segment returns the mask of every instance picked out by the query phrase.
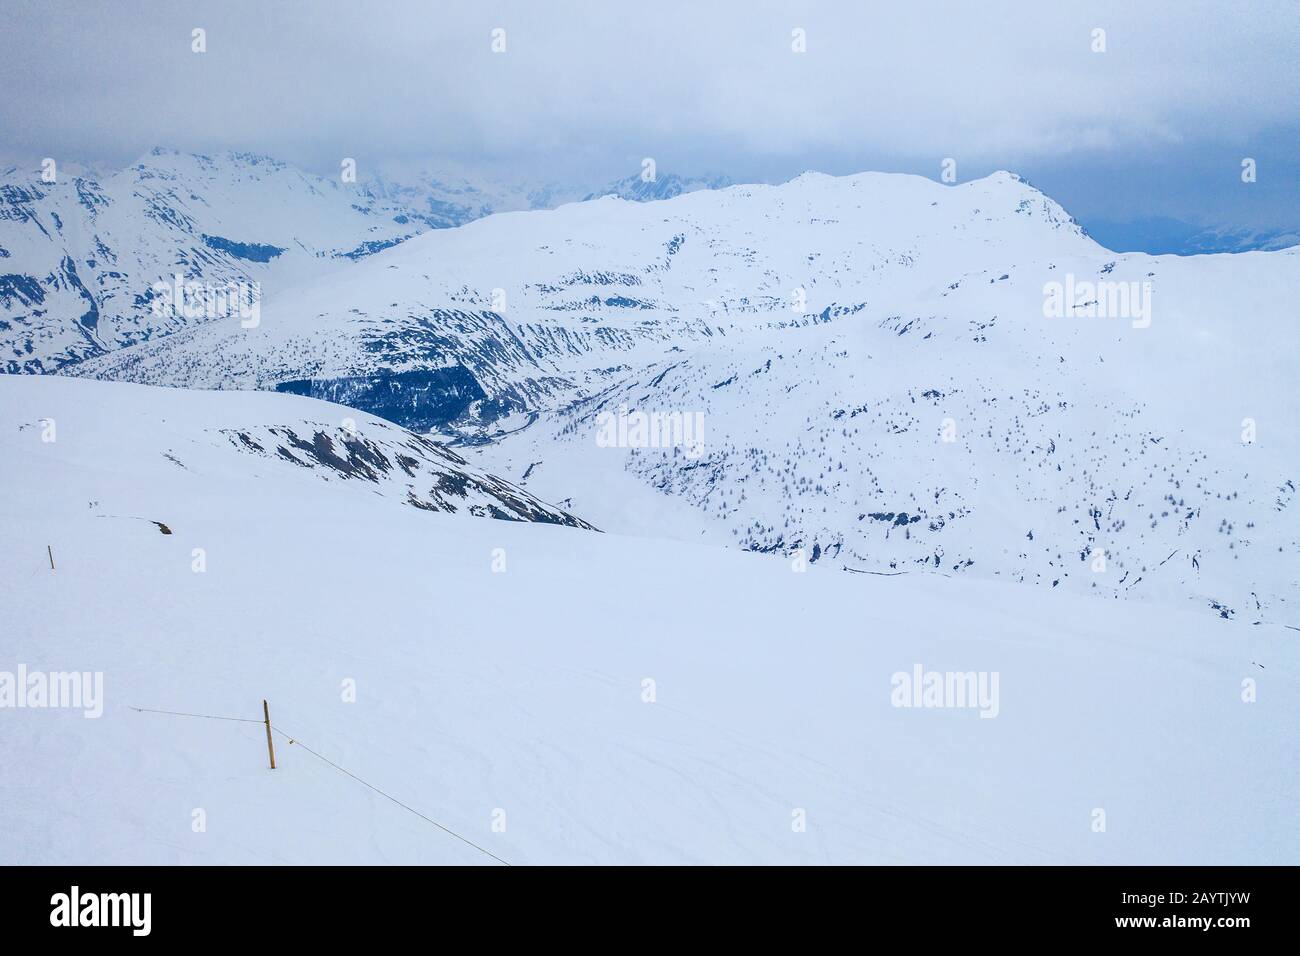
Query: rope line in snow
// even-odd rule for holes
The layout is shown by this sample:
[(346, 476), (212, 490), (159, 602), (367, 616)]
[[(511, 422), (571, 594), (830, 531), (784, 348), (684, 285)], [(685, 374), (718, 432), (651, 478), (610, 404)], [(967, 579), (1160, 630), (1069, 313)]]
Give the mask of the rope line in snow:
[(486, 849), (401, 801), (303, 744), (299, 739), (272, 725), (272, 730), (288, 739), (290, 743), (301, 747), (309, 753), (411, 813), (449, 834), (496, 861), (506, 866), (512, 865)]
[[(495, 854), (421, 812), (394, 797), (304, 744), (296, 736), (289, 734), (272, 724), (272, 731), (286, 738), (291, 745), (296, 745), (323, 762), (350, 777), (388, 800), (494, 860), (506, 866), (512, 865)], [(131, 710), (138, 712), (206, 719), (210, 719), (265, 724), (266, 720), (213, 715), (197, 714), (156, 709), (141, 708), (132, 706)]]

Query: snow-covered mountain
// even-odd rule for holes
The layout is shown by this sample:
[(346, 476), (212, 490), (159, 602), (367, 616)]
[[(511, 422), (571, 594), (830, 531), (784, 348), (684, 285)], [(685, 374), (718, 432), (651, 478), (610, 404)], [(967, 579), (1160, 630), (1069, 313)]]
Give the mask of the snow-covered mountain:
[(403, 206), (441, 226), (461, 225), (496, 213), (553, 209), (564, 204), (613, 196), (636, 202), (656, 201), (703, 189), (721, 189), (733, 183), (724, 175), (690, 176), (669, 172), (662, 175), (634, 173), (594, 190), (582, 185), (533, 179), (503, 179), (494, 177), (459, 175), (394, 164), (368, 174), (364, 180), (367, 191), (373, 195)]
[(1260, 251), (1273, 251), (1300, 246), (1300, 230), (1293, 228), (1271, 229), (1254, 229), (1234, 227), (1218, 227), (1198, 231), (1186, 243), (1184, 248), (1187, 253), (1206, 253)]
[(498, 212), (551, 208), (562, 203), (579, 199), (582, 194), (578, 189), (533, 182), (501, 180), (482, 176), (475, 177), (428, 169), (420, 165), (390, 165), (368, 172), (362, 178), (367, 193), (425, 216), (441, 227), (458, 226)]
[(585, 195), (584, 200), (597, 199), (612, 195), (626, 200), (644, 202), (673, 198), (682, 194), (707, 189), (721, 189), (733, 184), (729, 178), (719, 175), (700, 177), (682, 176), (670, 173), (663, 176), (646, 177), (640, 174), (634, 174), (611, 184), (604, 189)]
[[(275, 389), (325, 398), (474, 445), (489, 467), (609, 530), (650, 530), (890, 574), (908, 571), (1008, 579), (1124, 597), (1188, 603), (1217, 618), (1297, 623), (1295, 488), (1300, 453), (1294, 428), (1297, 353), (1291, 292), (1300, 273), (1298, 251), (1191, 258), (1112, 254), (1092, 241), (1059, 205), (1010, 173), (951, 187), (900, 175), (804, 176), (782, 186), (739, 186), (642, 204), (607, 198), (547, 211), (505, 214), (425, 235), (307, 284), (265, 306), (260, 326), (213, 322), (84, 362), (77, 374), (185, 387)], [(602, 423), (639, 412), (684, 416), (703, 424), (700, 447), (606, 447)]]
[(101, 181), (53, 172), (54, 182), (46, 182), (38, 171), (10, 170), (0, 187), (0, 371), (44, 372), (212, 318), (211, 309), (177, 309), (158, 286), (175, 286), (177, 275), (192, 285), (195, 298), (240, 289), (248, 303), (269, 301), (288, 285), (398, 243), (430, 225), (404, 208), (389, 206), (354, 186), (313, 176), (266, 157), (249, 154), (201, 156), (156, 149), (135, 164)]
[[(797, 574), (789, 559), (521, 521), (493, 521), (408, 506), (402, 458), (418, 459), (418, 489), (461, 468), (396, 428), (358, 414), (355, 446), (336, 430), (348, 409), (276, 394), (207, 394), (42, 376), (0, 376), (0, 575), (8, 584), (0, 622), (0, 864), (749, 863), (1293, 863), (1299, 854), (1293, 796), (1300, 783), (1293, 729), (1300, 718), (1300, 675), (1293, 632), (1157, 605), (1103, 601), (1001, 581), (857, 575), (816, 564)], [(901, 692), (918, 672), (980, 689), (968, 698)], [(269, 700), (277, 769), (269, 771), (261, 700)]]
[[(446, 177), (424, 171), (360, 172), (356, 184), (314, 175), (269, 157), (242, 152), (203, 156), (156, 148), (128, 168), (103, 176), (69, 162), (47, 170), (10, 167), (0, 172), (0, 372), (48, 372), (138, 342), (160, 338), (187, 325), (217, 319), (250, 319), (250, 303), (265, 304), (298, 284), (386, 249), (429, 229), (453, 227), (500, 211), (547, 208), (582, 198), (588, 189)], [(616, 183), (605, 191), (643, 200), (719, 184), (721, 180), (687, 180), (670, 174), (657, 184)], [(178, 281), (191, 287), (190, 296), (214, 307), (178, 309), (171, 298)], [(224, 303), (233, 291), (248, 305), (242, 312)]]
[(212, 387), (271, 387), (295, 378), (342, 380), (350, 376), (464, 368), (498, 405), (471, 411), (462, 424), (491, 421), (507, 407), (529, 411), (544, 394), (579, 395), (622, 374), (608, 364), (612, 356), (640, 360), (639, 346), (649, 343), (656, 359), (664, 347), (748, 332), (810, 326), (867, 309), (867, 296), (887, 304), (942, 290), (933, 273), (959, 278), (972, 270), (1005, 268), (1028, 255), (1101, 252), (1055, 203), (1005, 173), (952, 191), (917, 177), (870, 174), (840, 178), (809, 174), (781, 187), (749, 186), (683, 195), (667, 203), (638, 204), (611, 197), (544, 212), (506, 214), (429, 235), (351, 270), (340, 270), (295, 290), (295, 297), (263, 308), (264, 323), (252, 330), (224, 322), (87, 365), (78, 373)]

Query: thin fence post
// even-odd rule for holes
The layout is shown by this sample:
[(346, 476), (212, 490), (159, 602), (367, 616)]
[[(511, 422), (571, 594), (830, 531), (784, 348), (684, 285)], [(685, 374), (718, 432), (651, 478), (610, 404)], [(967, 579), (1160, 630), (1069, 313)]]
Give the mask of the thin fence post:
[(52, 554), (52, 546), (47, 544), (47, 551), (52, 572), (55, 570), (55, 566), (54, 561)]
[(271, 725), (269, 717), (269, 707), (265, 698), (263, 702), (264, 712), (264, 718), (266, 730), (268, 750), (270, 762), (270, 769), (275, 770), (275, 762), (272, 735)]

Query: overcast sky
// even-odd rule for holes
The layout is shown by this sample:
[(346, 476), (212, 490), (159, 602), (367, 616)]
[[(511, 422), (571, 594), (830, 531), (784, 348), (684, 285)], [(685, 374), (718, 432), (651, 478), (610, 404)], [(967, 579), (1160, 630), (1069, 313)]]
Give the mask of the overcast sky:
[[(655, 157), (660, 171), (721, 172), (737, 180), (782, 180), (808, 167), (839, 174), (869, 168), (937, 175), (943, 158), (954, 157), (961, 180), (1004, 167), (1022, 173), (1081, 217), (1124, 219), (1155, 215), (1254, 225), (1300, 225), (1300, 3), (1282, 2), (1012, 2), (824, 0), (817, 2), (599, 2), (459, 0), (236, 0), (113, 2), (2, 0), (0, 33), (0, 148), (10, 161), (44, 157), (124, 164), (156, 144), (195, 152), (252, 149), (336, 175), (340, 157), (356, 157), (362, 169), (407, 157), (541, 179), (609, 179), (639, 171), (642, 157)], [(1258, 161), (1258, 183), (1240, 183), (1243, 157)], [(195, 27), (206, 30), (207, 53), (191, 52)], [(806, 53), (792, 51), (793, 29), (806, 31)], [(492, 52), (494, 28), (505, 29), (505, 53)], [(1105, 29), (1106, 52), (1092, 52), (1095, 28)]]

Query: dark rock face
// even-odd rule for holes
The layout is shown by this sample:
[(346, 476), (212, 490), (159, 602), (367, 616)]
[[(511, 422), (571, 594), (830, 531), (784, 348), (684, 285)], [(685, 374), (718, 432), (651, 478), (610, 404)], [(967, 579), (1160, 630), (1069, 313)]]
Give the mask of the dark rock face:
[(270, 261), (283, 253), (285, 249), (274, 245), (231, 240), (223, 237), (204, 234), (200, 236), (207, 247), (225, 252), (234, 257), (252, 262), (265, 263)]
[(539, 522), (596, 531), (590, 524), (495, 475), (483, 472), (443, 445), (402, 429), (371, 423), (368, 434), (335, 425), (308, 423), (304, 426), (259, 426), (217, 430), (240, 453), (285, 461), (331, 481), (361, 481), (418, 509), (454, 514), (462, 513), (505, 520)]

